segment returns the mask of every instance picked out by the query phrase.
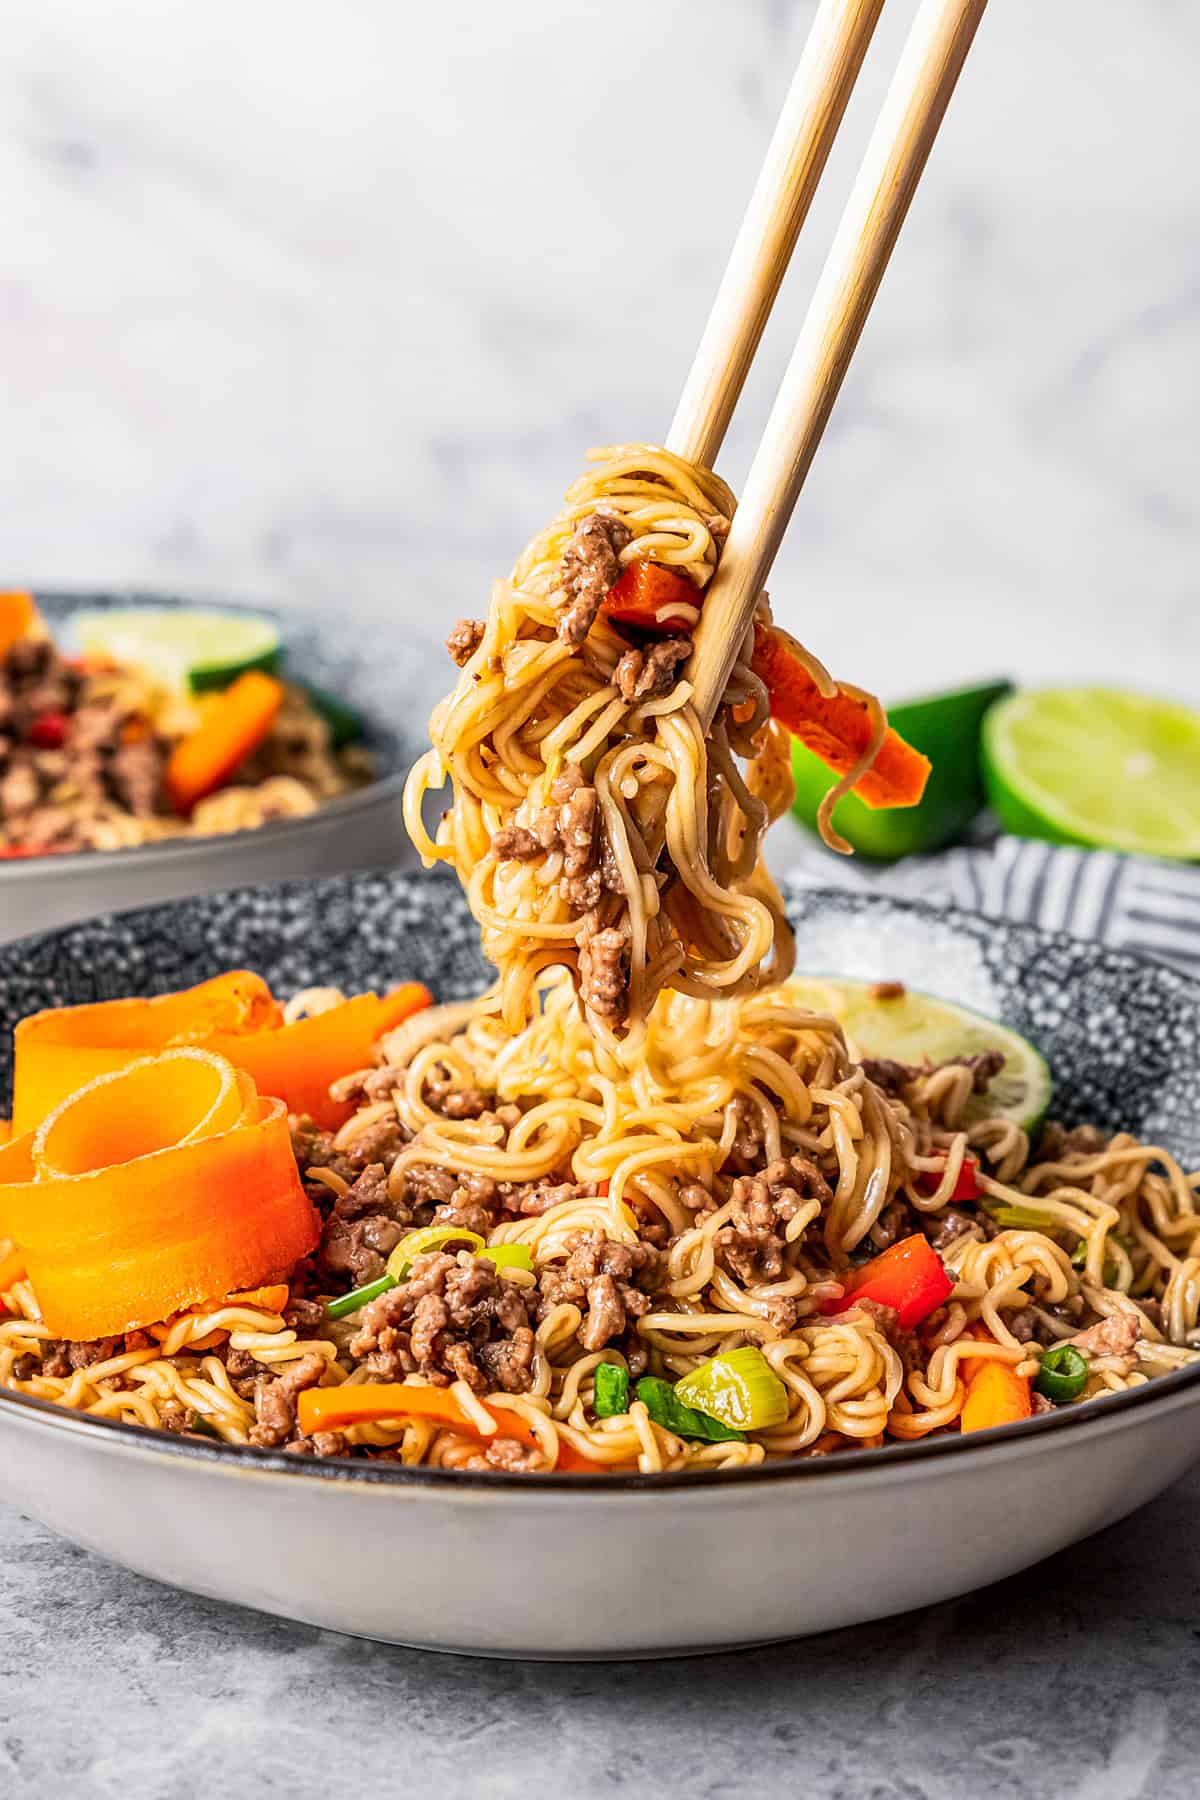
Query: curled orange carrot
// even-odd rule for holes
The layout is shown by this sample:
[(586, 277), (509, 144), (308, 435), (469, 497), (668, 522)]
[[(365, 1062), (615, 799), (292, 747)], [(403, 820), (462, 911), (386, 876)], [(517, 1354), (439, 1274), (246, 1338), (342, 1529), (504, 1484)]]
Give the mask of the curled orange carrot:
[(224, 1041), (282, 1026), (282, 1012), (262, 978), (250, 971), (231, 971), (189, 989), (154, 998), (121, 999), (40, 1012), (21, 1020), (15, 1028), (13, 1136), (33, 1130), (63, 1099), (99, 1075), (115, 1071), (141, 1055), (185, 1043), (207, 1043), (220, 1033)]
[(960, 1418), (960, 1428), (964, 1433), (1016, 1422), (1032, 1415), (1031, 1383), (1027, 1377), (1017, 1375), (1011, 1364), (992, 1359), (973, 1359), (975, 1366), (965, 1376), (967, 1393)]
[(650, 633), (665, 635), (675, 631), (691, 631), (702, 599), (701, 591), (689, 580), (660, 565), (643, 558), (630, 563), (606, 596), (602, 606), (603, 615), (617, 625), (632, 626)]
[[(479, 1437), (478, 1427), (451, 1390), (400, 1383), (368, 1383), (304, 1390), (297, 1399), (297, 1416), (301, 1431), (307, 1435), (359, 1423), (418, 1416), (443, 1422)], [(525, 1418), (513, 1410), (485, 1401), (479, 1403), (495, 1422), (500, 1433), (537, 1450), (540, 1441)], [(582, 1455), (560, 1437), (556, 1470), (603, 1472), (603, 1466)]]
[(284, 688), (278, 680), (255, 669), (241, 675), (207, 707), (201, 723), (175, 746), (166, 765), (165, 784), (172, 805), (178, 813), (185, 814), (222, 783), (268, 734), (284, 698)]
[(153, 999), (116, 1000), (32, 1015), (17, 1026), (14, 1039), (14, 1130), (18, 1135), (34, 1129), (65, 1097), (98, 1075), (120, 1069), (141, 1054), (190, 1043), (213, 1049), (253, 1077), (261, 1093), (283, 1100), (292, 1113), (308, 1112), (321, 1128), (336, 1129), (353, 1111), (351, 1104), (331, 1102), (328, 1087), (341, 1076), (368, 1065), (375, 1042), (405, 1018), (431, 1003), (429, 991), (420, 983), (405, 983), (383, 996), (361, 995), (285, 1027), (281, 1010), (261, 977), (247, 971), (233, 971), (190, 989)]
[[(800, 658), (795, 641), (778, 627), (756, 624), (752, 667), (768, 687), (771, 714), (838, 775), (851, 770), (867, 748), (871, 737), (871, 720), (865, 703), (842, 691), (831, 697), (822, 695)], [(855, 784), (854, 792), (868, 805), (876, 809), (913, 806), (921, 800), (931, 769), (930, 762), (889, 727), (872, 768)]]
[(37, 608), (32, 595), (25, 591), (1, 591), (0, 596), (0, 656), (4, 655), (15, 642), (31, 633), (38, 622)]
[(320, 1222), (299, 1181), (283, 1102), (260, 1097), (251, 1078), (212, 1052), (188, 1046), (132, 1061), (126, 1068), (96, 1078), (57, 1107), (37, 1130), (0, 1149), (0, 1228), (23, 1252), (45, 1322), (56, 1335), (81, 1340), (114, 1335), (162, 1320), (210, 1296), (255, 1288), (285, 1273), (317, 1244)]

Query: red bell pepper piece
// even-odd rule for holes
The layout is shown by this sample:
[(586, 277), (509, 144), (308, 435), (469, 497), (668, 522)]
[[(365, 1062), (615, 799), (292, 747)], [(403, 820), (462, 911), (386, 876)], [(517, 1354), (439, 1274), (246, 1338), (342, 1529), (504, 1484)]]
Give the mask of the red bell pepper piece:
[(905, 1329), (912, 1329), (926, 1318), (950, 1296), (954, 1284), (937, 1254), (924, 1236), (917, 1233), (891, 1246), (869, 1262), (838, 1277), (844, 1288), (843, 1297), (820, 1301), (817, 1308), (824, 1316), (844, 1312), (857, 1301), (867, 1299), (896, 1310), (898, 1324)]
[(614, 624), (664, 636), (693, 629), (702, 595), (693, 583), (658, 564), (644, 559), (631, 562), (606, 596), (602, 608), (604, 615)]
[[(974, 1201), (982, 1197), (977, 1178), (979, 1166), (975, 1157), (968, 1153), (964, 1157), (957, 1180), (949, 1198), (950, 1203), (964, 1201)], [(941, 1175), (931, 1172), (922, 1172), (915, 1185), (922, 1194), (929, 1195), (935, 1192), (941, 1179)]]
[(15, 860), (31, 858), (46, 854), (44, 850), (29, 846), (15, 845), (0, 848), (0, 860)]
[(29, 742), (39, 749), (59, 749), (64, 744), (69, 726), (68, 718), (63, 712), (56, 710), (48, 710), (35, 717), (29, 726), (26, 734)]

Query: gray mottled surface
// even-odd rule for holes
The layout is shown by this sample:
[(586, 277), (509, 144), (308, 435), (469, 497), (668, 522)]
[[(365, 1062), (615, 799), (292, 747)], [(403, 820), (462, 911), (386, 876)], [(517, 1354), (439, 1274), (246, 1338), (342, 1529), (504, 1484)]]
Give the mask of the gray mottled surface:
[(738, 1654), (654, 1664), (550, 1665), (489, 1663), (375, 1646), (175, 1594), (72, 1549), (10, 1511), (0, 1508), (0, 1794), (150, 1800), (250, 1794), (301, 1797), (352, 1791), (586, 1800), (623, 1791), (706, 1800), (781, 1794), (813, 1800), (1137, 1800), (1182, 1800), (1197, 1793), (1200, 1551), (1195, 1531), (1200, 1473), (1121, 1525), (1031, 1572), (970, 1598), (870, 1627)]

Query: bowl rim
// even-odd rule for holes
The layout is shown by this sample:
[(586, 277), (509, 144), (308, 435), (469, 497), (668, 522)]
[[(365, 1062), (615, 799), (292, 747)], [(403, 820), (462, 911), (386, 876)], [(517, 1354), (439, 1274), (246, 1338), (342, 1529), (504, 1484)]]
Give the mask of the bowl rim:
[[(26, 858), (0, 859), (0, 885), (34, 884), (52, 875), (68, 877), (88, 871), (98, 876), (110, 871), (137, 871), (149, 862), (152, 867), (201, 861), (210, 864), (213, 856), (232, 844), (268, 844), (301, 835), (329, 819), (341, 819), (379, 803), (386, 804), (401, 794), (407, 777), (404, 746), (398, 742), (399, 764), (361, 786), (325, 801), (311, 813), (267, 822), (246, 831), (174, 838), (112, 850), (79, 850)], [(271, 620), (285, 635), (289, 615), (278, 605), (216, 596), (188, 596), (165, 590), (120, 587), (64, 588), (31, 584), (29, 590), (37, 601), (82, 611), (99, 601), (109, 599), (123, 606), (240, 613)], [(363, 715), (368, 726), (382, 723), (375, 708), (369, 706)], [(313, 621), (301, 619), (300, 624), (313, 628)]]
[(791, 1482), (834, 1482), (854, 1476), (920, 1470), (930, 1463), (975, 1460), (975, 1455), (1085, 1427), (1098, 1429), (1136, 1411), (1183, 1395), (1200, 1384), (1200, 1362), (1106, 1396), (973, 1434), (969, 1444), (960, 1435), (928, 1438), (861, 1450), (847, 1449), (816, 1458), (784, 1460), (728, 1470), (709, 1469), (630, 1474), (480, 1471), (397, 1464), (364, 1464), (177, 1437), (162, 1430), (96, 1416), (0, 1387), (0, 1432), (9, 1407), (37, 1427), (82, 1434), (99, 1445), (106, 1440), (122, 1455), (161, 1454), (227, 1474), (249, 1473), (358, 1488), (424, 1489), (445, 1497), (467, 1489), (496, 1493), (576, 1493), (633, 1495), (662, 1492), (743, 1492), (748, 1488)]
[[(974, 1461), (977, 1452), (998, 1449), (1088, 1425), (1097, 1430), (1138, 1409), (1169, 1401), (1200, 1383), (1200, 1355), (1194, 1363), (1130, 1388), (974, 1434), (969, 1444), (960, 1436), (938, 1436), (862, 1450), (846, 1449), (815, 1458), (777, 1461), (727, 1470), (708, 1469), (639, 1474), (473, 1471), (415, 1465), (354, 1463), (180, 1437), (158, 1429), (91, 1415), (0, 1386), (0, 1430), (8, 1407), (36, 1427), (84, 1434), (98, 1444), (107, 1441), (119, 1454), (172, 1456), (227, 1474), (249, 1473), (328, 1482), (353, 1489), (427, 1489), (445, 1496), (459, 1492), (628, 1494), (738, 1491), (779, 1482), (847, 1479), (856, 1474), (921, 1469), (926, 1463)], [(1044, 942), (1083, 944), (1103, 958), (1146, 970), (1200, 998), (1200, 979), (1137, 951), (1092, 943), (1067, 931), (999, 917), (953, 904), (942, 906), (910, 897), (856, 892), (787, 878), (781, 884), (799, 897), (832, 899), (860, 910), (880, 906), (939, 920), (961, 921), (1027, 932)], [(332, 875), (318, 880), (259, 883), (224, 891), (238, 895), (329, 886), (361, 880), (427, 881), (425, 871), (395, 869), (357, 875)], [(132, 917), (179, 903), (166, 901), (133, 910)], [(69, 925), (42, 934), (47, 939), (74, 928)], [(201, 902), (220, 899), (220, 892), (201, 896)]]

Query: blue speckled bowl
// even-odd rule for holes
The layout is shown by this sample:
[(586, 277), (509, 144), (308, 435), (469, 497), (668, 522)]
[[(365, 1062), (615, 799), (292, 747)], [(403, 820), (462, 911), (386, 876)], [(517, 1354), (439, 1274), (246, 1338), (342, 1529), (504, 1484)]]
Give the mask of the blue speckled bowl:
[[(1170, 1484), (1200, 1453), (1200, 1364), (1089, 1407), (1068, 1409), (999, 1430), (737, 1472), (653, 1477), (517, 1476), (319, 1462), (178, 1440), (0, 1392), (0, 1494), (76, 1542), (172, 1585), (368, 1637), (485, 1654), (557, 1657), (644, 1656), (772, 1639), (853, 1623), (961, 1594), (1012, 1573), (1120, 1518)], [(901, 980), (988, 1011), (1037, 1040), (1052, 1066), (1059, 1118), (1119, 1124), (1193, 1162), (1200, 1158), (1200, 985), (1164, 967), (1059, 935), (876, 897), (805, 891), (792, 896), (802, 969)], [(395, 874), (227, 893), (76, 926), (0, 951), (0, 1085), (8, 1082), (11, 1025), (33, 1008), (178, 987), (234, 965), (258, 969), (280, 993), (317, 982), (359, 989), (408, 976), (426, 980), (441, 999), (471, 995), (487, 979), (472, 920), (450, 878)]]
[(146, 592), (37, 592), (38, 603), (53, 632), (69, 646), (72, 616), (82, 608), (204, 606), (250, 611), (277, 623), (284, 643), (286, 671), (348, 700), (363, 714), (377, 779), (305, 816), (232, 836), (181, 840), (114, 852), (96, 852), (0, 863), (0, 944), (29, 932), (108, 912), (244, 884), (399, 865), (413, 860), (402, 822), (400, 799), (405, 773), (422, 746), (426, 704), (412, 670), (398, 678), (395, 660), (373, 656), (369, 634), (339, 618), (337, 630), (261, 606), (242, 608), (223, 599), (195, 600)]

